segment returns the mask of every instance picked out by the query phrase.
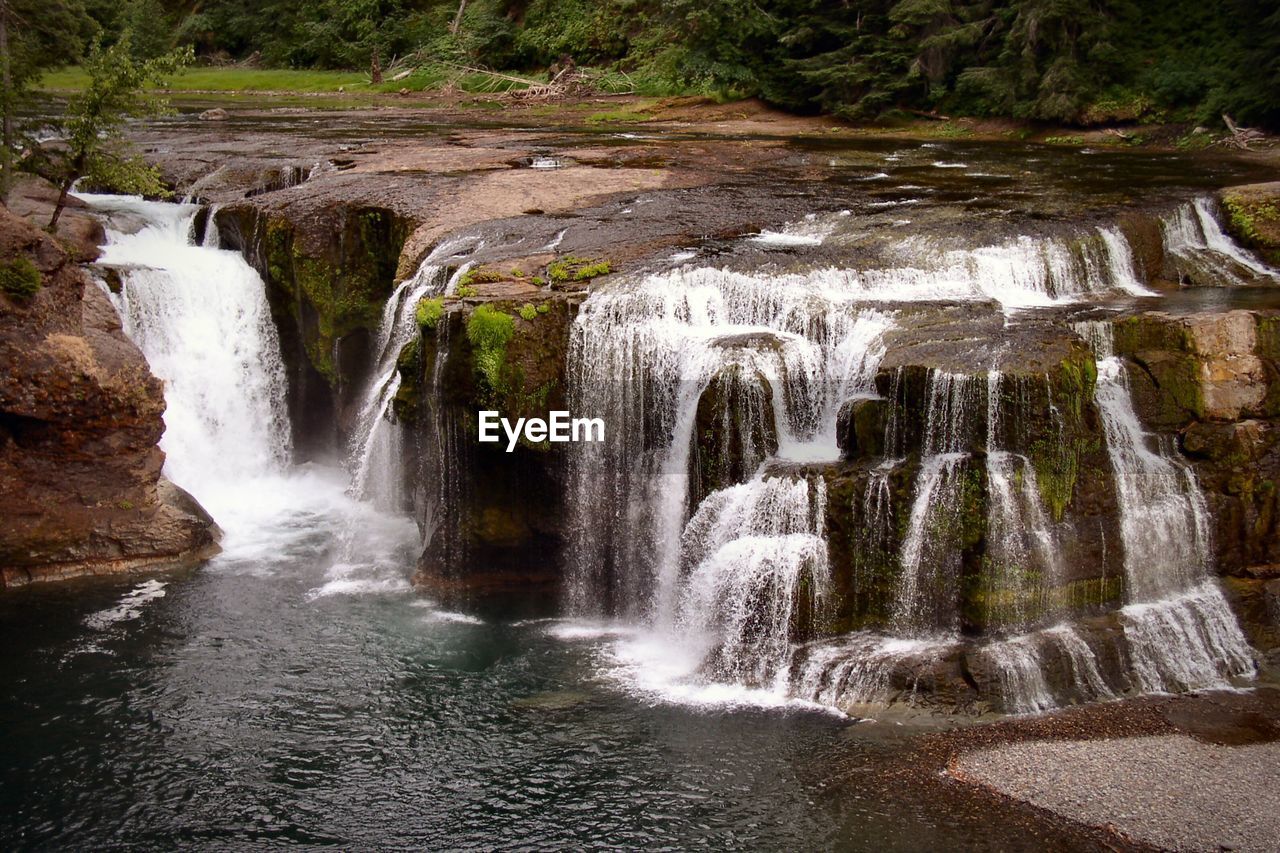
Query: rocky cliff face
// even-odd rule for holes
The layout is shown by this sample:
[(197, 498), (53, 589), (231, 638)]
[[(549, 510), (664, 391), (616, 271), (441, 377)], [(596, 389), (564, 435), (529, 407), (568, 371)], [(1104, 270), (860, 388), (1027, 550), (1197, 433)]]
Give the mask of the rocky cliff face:
[(218, 527), (190, 496), (161, 476), (164, 453), (156, 446), (163, 431), (164, 391), (136, 347), (123, 336), (117, 315), (107, 299), (53, 238), (8, 212), (0, 209), (0, 258), (5, 264), (28, 258), (38, 273), (40, 288), (28, 298), (0, 291), (0, 586), (9, 587), (76, 576), (193, 564), (217, 552)]

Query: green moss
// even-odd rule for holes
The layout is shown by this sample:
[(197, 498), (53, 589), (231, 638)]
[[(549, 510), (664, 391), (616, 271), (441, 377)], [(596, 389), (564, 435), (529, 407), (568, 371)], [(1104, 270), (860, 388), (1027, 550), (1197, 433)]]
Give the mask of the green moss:
[(460, 285), (457, 289), (457, 295), (461, 298), (469, 298), (477, 295), (477, 289), (468, 285)]
[(534, 276), (531, 280), (532, 284), (537, 287), (545, 287), (547, 283), (546, 279), (540, 276)]
[(424, 329), (434, 329), (443, 315), (443, 298), (437, 298), (422, 299), (416, 307), (415, 318), (418, 325)]
[(514, 317), (488, 305), (480, 305), (473, 311), (467, 322), (466, 333), (473, 350), (473, 363), (476, 373), (485, 383), (489, 391), (498, 394), (502, 393), (506, 386), (503, 380), (503, 369), (505, 362), (507, 347), (514, 333)]
[(374, 330), (380, 320), (384, 301), (393, 279), (405, 229), (388, 211), (369, 209), (356, 212), (344, 221), (343, 231), (327, 250), (314, 253), (301, 245), (288, 219), (277, 217), (266, 220), (263, 243), (265, 263), (272, 291), (285, 295), (288, 299), (272, 298), (275, 309), (288, 311), (300, 331), (309, 362), (332, 387), (339, 382), (333, 356), (341, 339), (360, 329)]
[(527, 321), (533, 321), (538, 315), (538, 310), (531, 304), (527, 303), (521, 307), (518, 312), (521, 318)]
[(403, 348), (397, 358), (397, 367), (400, 377), (400, 384), (392, 401), (392, 411), (400, 422), (412, 422), (416, 416), (421, 396), (420, 378), (422, 374), (422, 345), (420, 337), (415, 337)]
[(1250, 243), (1257, 242), (1261, 237), (1259, 226), (1259, 221), (1272, 221), (1280, 219), (1280, 211), (1274, 203), (1269, 201), (1251, 205), (1238, 196), (1228, 195), (1222, 200), (1228, 214), (1229, 222), (1235, 235)]
[(540, 315), (546, 315), (550, 310), (550, 304), (545, 302), (540, 304), (536, 308), (536, 313)]
[(39, 291), (42, 285), (42, 278), (40, 272), (27, 257), (19, 257), (12, 260), (0, 263), (0, 290), (12, 297), (24, 300), (30, 299)]

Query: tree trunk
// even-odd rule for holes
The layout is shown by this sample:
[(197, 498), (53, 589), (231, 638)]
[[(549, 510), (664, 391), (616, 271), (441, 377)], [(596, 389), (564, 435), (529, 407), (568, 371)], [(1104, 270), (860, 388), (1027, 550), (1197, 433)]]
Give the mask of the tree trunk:
[(450, 26), (450, 34), (456, 36), (461, 26), (468, 0), (460, 0), (457, 12)]
[(380, 62), (379, 49), (375, 46), (372, 53), (371, 68), (371, 80), (373, 84), (381, 84), (383, 81), (383, 75)]
[(3, 110), (2, 125), (2, 134), (0, 158), (0, 204), (7, 205), (9, 193), (12, 182), (13, 158), (12, 154), (13, 134), (13, 123), (12, 118), (13, 104), (11, 74), (11, 62), (8, 38), (8, 0), (0, 0), (0, 81), (2, 102), (0, 106)]
[(75, 177), (68, 177), (63, 183), (61, 187), (59, 196), (48, 227), (49, 232), (56, 234), (58, 221), (66, 203), (69, 192), (75, 180)]

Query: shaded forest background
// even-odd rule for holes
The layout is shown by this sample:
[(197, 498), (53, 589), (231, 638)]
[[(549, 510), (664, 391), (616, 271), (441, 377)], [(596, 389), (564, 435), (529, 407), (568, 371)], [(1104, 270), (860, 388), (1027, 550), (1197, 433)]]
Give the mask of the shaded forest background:
[(419, 62), (446, 62), (531, 73), (564, 62), (624, 72), (642, 94), (700, 93), (722, 98), (756, 96), (785, 109), (865, 119), (900, 110), (935, 111), (955, 115), (998, 116), (1083, 125), (1133, 121), (1218, 122), (1225, 111), (1241, 122), (1280, 128), (1280, 0), (748, 0), (203, 0), (7, 0), (16, 22), (10, 34), (17, 71), (74, 62), (95, 38), (110, 43), (129, 30), (131, 50), (148, 57), (188, 44), (203, 62), (252, 61), (269, 67), (359, 69), (411, 55)]

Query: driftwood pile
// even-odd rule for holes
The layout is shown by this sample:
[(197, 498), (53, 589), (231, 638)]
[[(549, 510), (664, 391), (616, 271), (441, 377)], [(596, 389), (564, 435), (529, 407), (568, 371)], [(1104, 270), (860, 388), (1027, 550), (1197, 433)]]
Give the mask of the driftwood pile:
[(1262, 143), (1271, 144), (1272, 140), (1263, 132), (1255, 129), (1238, 126), (1230, 116), (1224, 113), (1222, 118), (1228, 129), (1229, 135), (1219, 140), (1219, 144), (1244, 150), (1249, 150), (1252, 143)]

